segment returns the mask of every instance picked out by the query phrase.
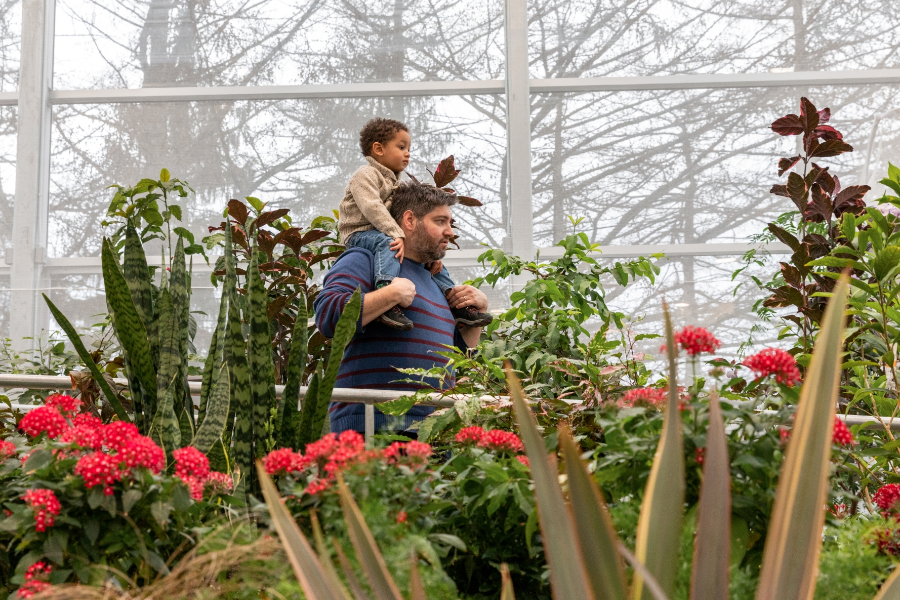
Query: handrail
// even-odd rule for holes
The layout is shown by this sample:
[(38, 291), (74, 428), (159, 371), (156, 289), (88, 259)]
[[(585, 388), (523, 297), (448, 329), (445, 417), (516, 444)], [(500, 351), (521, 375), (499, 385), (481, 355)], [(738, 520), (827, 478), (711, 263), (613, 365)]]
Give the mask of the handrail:
[[(331, 399), (336, 402), (365, 404), (366, 437), (369, 442), (374, 434), (374, 405), (394, 400), (411, 394), (407, 391), (395, 390), (381, 390), (346, 388), (335, 388)], [(26, 388), (52, 390), (72, 390), (72, 380), (66, 376), (0, 374), (0, 389)], [(878, 418), (861, 415), (842, 415), (838, 415), (848, 426), (867, 424), (867, 429), (882, 429), (887, 425), (891, 430), (900, 431), (900, 418), (880, 420)], [(453, 407), (455, 399), (433, 392), (427, 399), (415, 403), (417, 405), (440, 407)], [(189, 388), (192, 395), (200, 395), (201, 382), (189, 381)], [(127, 389), (127, 380), (122, 378), (112, 379), (112, 384)], [(12, 407), (24, 410), (32, 409), (35, 405), (25, 405), (14, 403)], [(482, 399), (497, 400), (509, 400), (504, 396), (482, 396)], [(276, 397), (280, 398), (285, 386), (275, 385)], [(300, 396), (305, 395), (307, 387), (301, 387)]]

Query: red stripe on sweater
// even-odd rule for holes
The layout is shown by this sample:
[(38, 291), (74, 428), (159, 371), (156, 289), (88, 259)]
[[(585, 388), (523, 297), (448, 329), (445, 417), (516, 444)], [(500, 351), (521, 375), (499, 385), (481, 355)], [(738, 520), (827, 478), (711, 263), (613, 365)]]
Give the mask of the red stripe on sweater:
[(403, 345), (416, 343), (435, 347), (445, 351), (452, 351), (456, 346), (452, 344), (441, 344), (441, 343), (419, 338), (399, 338), (377, 337), (356, 337), (348, 345), (348, 347), (358, 344), (379, 343), (388, 343), (392, 344), (401, 343)]
[(410, 306), (403, 309), (415, 312), (426, 315), (443, 322), (450, 324), (455, 325), (455, 320), (443, 318), (431, 312), (424, 309), (413, 306)]
[(433, 362), (439, 362), (445, 365), (449, 360), (439, 355), (435, 355), (414, 353), (403, 353), (382, 352), (357, 355), (342, 359), (344, 364), (357, 360), (365, 359), (386, 358), (407, 358), (418, 359)]
[(433, 302), (422, 296), (416, 293), (416, 298), (420, 299), (427, 303), (439, 308), (449, 311), (449, 304), (440, 304)]
[[(362, 292), (368, 292), (371, 288), (371, 283), (364, 280), (351, 274), (344, 272), (335, 274), (334, 279), (329, 281), (329, 283), (336, 282), (340, 281), (340, 278), (349, 278), (359, 282), (363, 287)], [(356, 290), (355, 286), (353, 289)]]

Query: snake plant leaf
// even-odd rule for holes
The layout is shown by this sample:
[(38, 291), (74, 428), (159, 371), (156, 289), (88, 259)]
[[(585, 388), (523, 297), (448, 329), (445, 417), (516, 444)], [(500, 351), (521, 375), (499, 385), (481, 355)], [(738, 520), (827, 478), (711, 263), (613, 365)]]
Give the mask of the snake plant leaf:
[(132, 223), (129, 219), (125, 231), (123, 274), (131, 294), (132, 300), (138, 315), (147, 329), (151, 347), (152, 356), (155, 358), (159, 355), (156, 347), (157, 332), (151, 328), (155, 326), (153, 314), (152, 279), (141, 240)]
[(366, 575), (369, 586), (377, 600), (404, 600), (398, 588), (387, 569), (384, 559), (367, 525), (342, 476), (338, 474), (337, 479), (341, 505), (350, 539), (362, 568)]
[(189, 393), (185, 393), (188, 389), (187, 385), (188, 368), (189, 316), (190, 293), (183, 239), (179, 236), (173, 257), (171, 270), (170, 291), (175, 317), (177, 334), (178, 360), (176, 364), (176, 382), (177, 388), (175, 392), (176, 408), (180, 407), (188, 413), (193, 423), (193, 406)]
[[(213, 332), (209, 348), (202, 373), (200, 398), (199, 401), (197, 423), (201, 425), (206, 413), (206, 408), (214, 383), (212, 377), (213, 367), (216, 357), (217, 340), (219, 333), (218, 326)], [(221, 310), (221, 302), (220, 304), (220, 312)]]
[(177, 376), (178, 365), (180, 361), (177, 322), (176, 315), (173, 304), (170, 290), (167, 286), (160, 291), (158, 302), (159, 311), (160, 361), (157, 377), (157, 397), (162, 397), (174, 382)]
[(210, 399), (205, 418), (190, 444), (205, 454), (209, 453), (215, 442), (221, 440), (226, 425), (226, 421), (229, 409), (231, 395), (230, 386), (230, 375), (227, 365), (220, 370), (219, 380), (217, 381)]
[(212, 471), (216, 471), (229, 474), (232, 470), (232, 464), (228, 456), (225, 445), (221, 437), (213, 443), (212, 447), (206, 454), (209, 460), (210, 468)]
[[(180, 441), (179, 445), (182, 447), (191, 441), (194, 437), (194, 432), (193, 425), (186, 409), (183, 408), (179, 413), (178, 421), (180, 436), (179, 434)], [(177, 389), (178, 388), (173, 388), (173, 396)]]
[(270, 512), (272, 523), (278, 534), (305, 597), (309, 600), (350, 600), (334, 585), (308, 541), (283, 503), (273, 482), (259, 463), (257, 469), (263, 495)]
[(176, 415), (173, 408), (173, 390), (171, 385), (167, 387), (166, 392), (159, 400), (157, 404), (157, 410), (150, 428), (150, 437), (169, 454), (175, 449), (179, 448), (181, 444), (181, 433)]
[[(638, 561), (646, 566), (668, 597), (673, 597), (676, 578), (679, 566), (680, 539), (682, 530), (685, 487), (685, 470), (683, 449), (682, 426), (677, 385), (676, 348), (670, 314), (664, 305), (664, 311), (669, 368), (668, 395), (662, 432), (646, 487), (637, 529), (635, 555)], [(632, 595), (633, 600), (647, 600), (651, 595), (640, 574), (636, 573), (633, 580)]]
[(878, 593), (873, 600), (900, 600), (900, 569), (895, 568), (893, 572), (881, 587)]
[(134, 414), (134, 422), (139, 431), (142, 435), (146, 435), (149, 424), (152, 419), (152, 415), (145, 413), (146, 408), (143, 401), (141, 386), (137, 379), (126, 354), (123, 358), (124, 370), (129, 387)]
[(269, 321), (267, 315), (267, 296), (264, 283), (259, 270), (259, 248), (254, 246), (251, 252), (251, 259), (248, 271), (248, 295), (250, 319), (250, 331), (248, 347), (248, 359), (250, 370), (250, 386), (253, 410), (254, 453), (255, 459), (262, 459), (273, 445), (274, 424), (272, 418), (272, 410), (275, 406), (275, 379), (270, 340)]
[(594, 596), (597, 600), (625, 600), (627, 596), (625, 571), (617, 549), (619, 542), (602, 494), (581, 459), (581, 453), (575, 443), (569, 430), (565, 427), (559, 427), (559, 443), (565, 461), (572, 515), (578, 525), (576, 529), (578, 543), (588, 577)]
[(731, 541), (731, 492), (730, 465), (726, 434), (718, 396), (714, 387), (709, 398), (707, 441), (704, 460), (702, 484), (700, 489), (696, 533), (692, 566), (691, 600), (728, 600)]
[(537, 422), (525, 399), (524, 392), (509, 363), (506, 363), (506, 375), (518, 425), (530, 464), (542, 537), (550, 573), (550, 579), (554, 597), (591, 600), (595, 598), (580, 549), (573, 541), (578, 539), (576, 528), (560, 487), (557, 468), (548, 459), (545, 445), (537, 427)]
[(825, 312), (801, 392), (792, 432), (781, 471), (765, 546), (756, 600), (773, 600), (786, 598), (809, 599), (813, 597), (822, 542), (822, 532), (827, 496), (835, 405), (838, 399), (842, 352), (845, 330), (845, 314), (849, 285), (849, 275), (845, 272), (839, 279)]
[(305, 294), (300, 294), (297, 299), (298, 305), (293, 330), (286, 376), (285, 388), (282, 394), (283, 416), (278, 438), (280, 447), (292, 447), (298, 433), (294, 428), (298, 406), (300, 388), (306, 367), (308, 352), (308, 314)]
[(320, 374), (317, 370), (312, 376), (299, 412), (299, 425), (297, 428), (297, 436), (294, 447), (300, 451), (305, 451), (306, 445), (314, 441), (313, 436), (313, 424), (314, 416), (317, 406)]
[(130, 422), (127, 413), (116, 395), (111, 388), (84, 345), (77, 332), (68, 320), (50, 300), (46, 294), (42, 294), (54, 318), (66, 334), (82, 362), (86, 365), (106, 398), (121, 421)]
[(318, 397), (311, 428), (311, 432), (315, 440), (319, 437), (324, 427), (328, 413), (328, 409), (338, 373), (346, 347), (355, 334), (360, 314), (362, 302), (360, 289), (357, 288), (346, 303), (336, 326), (327, 367), (319, 383), (318, 392)]
[(246, 353), (247, 345), (243, 336), (240, 312), (235, 302), (229, 302), (228, 335), (232, 336), (230, 342), (231, 356), (231, 402), (234, 406), (233, 460), (249, 484), (252, 479), (253, 453), (253, 408), (250, 384), (250, 375)]

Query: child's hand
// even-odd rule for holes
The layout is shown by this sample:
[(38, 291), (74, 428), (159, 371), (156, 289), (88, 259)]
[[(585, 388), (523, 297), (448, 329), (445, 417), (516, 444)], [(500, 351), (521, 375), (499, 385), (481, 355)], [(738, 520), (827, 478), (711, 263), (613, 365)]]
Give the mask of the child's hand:
[(443, 267), (442, 260), (439, 259), (434, 261), (428, 265), (429, 270), (432, 275), (437, 275), (442, 271)]
[(390, 245), (390, 249), (396, 251), (395, 257), (398, 258), (399, 262), (402, 264), (404, 256), (404, 238), (394, 238)]

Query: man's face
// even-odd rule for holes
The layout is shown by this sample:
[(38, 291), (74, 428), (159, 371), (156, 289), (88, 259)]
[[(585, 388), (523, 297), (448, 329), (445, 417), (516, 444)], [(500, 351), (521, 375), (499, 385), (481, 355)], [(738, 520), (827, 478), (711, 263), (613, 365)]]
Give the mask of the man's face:
[(397, 173), (405, 170), (409, 163), (410, 157), (411, 138), (408, 132), (402, 130), (397, 132), (391, 140), (383, 144), (379, 142), (374, 143), (372, 149), (373, 158), (379, 163)]
[(419, 256), (424, 263), (444, 258), (448, 245), (454, 234), (451, 227), (452, 215), (449, 207), (441, 206), (436, 208), (422, 218), (417, 220), (411, 235), (407, 234), (407, 241), (414, 253)]

